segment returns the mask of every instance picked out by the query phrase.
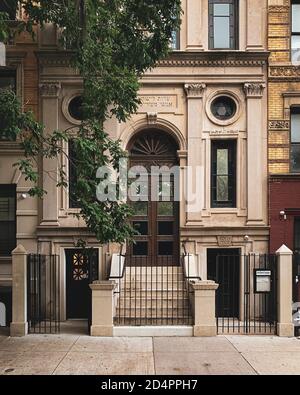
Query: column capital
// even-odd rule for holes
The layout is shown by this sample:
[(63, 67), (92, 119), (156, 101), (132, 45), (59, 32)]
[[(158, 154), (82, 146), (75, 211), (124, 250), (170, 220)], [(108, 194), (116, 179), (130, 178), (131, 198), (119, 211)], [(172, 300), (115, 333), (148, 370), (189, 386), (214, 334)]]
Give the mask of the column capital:
[(266, 87), (266, 83), (262, 82), (253, 82), (249, 83), (245, 83), (244, 86), (244, 91), (247, 98), (262, 98), (264, 91)]
[(56, 81), (45, 81), (39, 84), (39, 85), (41, 97), (52, 98), (58, 98), (61, 90), (61, 83)]
[(203, 98), (203, 95), (206, 88), (206, 84), (204, 83), (198, 83), (194, 84), (185, 84), (184, 88), (187, 96), (187, 98)]

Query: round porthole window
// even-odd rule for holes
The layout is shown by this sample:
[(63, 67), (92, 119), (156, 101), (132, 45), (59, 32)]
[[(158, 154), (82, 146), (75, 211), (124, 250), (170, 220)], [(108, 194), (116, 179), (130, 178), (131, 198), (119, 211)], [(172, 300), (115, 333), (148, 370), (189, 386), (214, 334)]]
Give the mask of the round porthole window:
[(70, 100), (68, 108), (68, 111), (71, 117), (77, 121), (82, 121), (83, 119), (83, 110), (82, 106), (83, 104), (83, 100), (82, 96), (76, 96)]
[(214, 99), (211, 104), (211, 112), (215, 118), (221, 121), (225, 121), (229, 120), (235, 116), (237, 112), (237, 107), (236, 103), (231, 97), (227, 96), (221, 96)]

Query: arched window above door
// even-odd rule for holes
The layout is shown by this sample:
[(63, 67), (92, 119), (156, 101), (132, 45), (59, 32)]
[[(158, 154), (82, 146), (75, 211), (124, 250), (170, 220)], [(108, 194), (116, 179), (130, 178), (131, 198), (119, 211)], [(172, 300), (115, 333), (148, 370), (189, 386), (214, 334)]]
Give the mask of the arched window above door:
[(146, 157), (150, 156), (161, 157), (172, 157), (176, 158), (177, 154), (178, 146), (172, 137), (165, 133), (155, 130), (147, 130), (136, 135), (129, 144), (129, 151), (131, 156), (141, 156)]

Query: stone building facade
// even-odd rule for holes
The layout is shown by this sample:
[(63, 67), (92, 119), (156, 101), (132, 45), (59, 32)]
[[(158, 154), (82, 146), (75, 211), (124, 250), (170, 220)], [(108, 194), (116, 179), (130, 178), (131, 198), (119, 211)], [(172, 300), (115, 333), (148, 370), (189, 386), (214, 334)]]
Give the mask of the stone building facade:
[[(160, 164), (170, 161), (180, 166), (180, 185), (187, 185), (191, 195), (197, 195), (192, 210), (188, 210), (189, 203), (184, 198), (177, 204), (170, 202), (168, 207), (154, 207), (150, 201), (148, 208), (142, 208), (135, 220), (144, 230), (131, 254), (139, 256), (168, 256), (176, 265), (184, 245), (187, 252), (194, 256), (198, 275), (203, 279), (213, 279), (217, 256), (246, 254), (250, 252), (267, 253), (269, 249), (268, 194), (268, 119), (266, 110), (268, 106), (268, 81), (267, 0), (182, 0), (183, 11), (181, 31), (174, 34), (173, 52), (153, 70), (143, 76), (140, 96), (142, 103), (137, 113), (124, 125), (113, 119), (107, 122), (106, 131), (114, 138), (118, 138), (134, 163), (143, 162), (150, 157)], [(19, 195), (28, 191), (28, 187), (12, 165), (19, 153), (17, 143), (0, 142), (0, 165), (6, 169), (0, 175), (0, 184), (17, 184), (17, 220), (16, 243), (22, 243), (28, 251), (60, 256), (61, 288), (60, 298), (61, 320), (69, 318), (68, 302), (70, 285), (67, 270), (77, 252), (77, 239), (84, 239), (98, 251), (100, 278), (104, 278), (105, 269), (113, 255), (120, 252), (118, 245), (100, 246), (87, 230), (83, 221), (74, 217), (78, 211), (70, 202), (68, 190), (57, 189), (55, 179), (47, 175), (47, 171), (55, 174), (58, 165), (54, 160), (44, 159), (41, 168), (43, 188), (48, 191), (41, 202)], [(79, 123), (76, 113), (76, 102), (82, 91), (82, 80), (69, 66), (69, 53), (58, 46), (58, 32), (54, 26), (47, 25), (44, 30), (40, 30), (36, 46), (28, 42), (8, 48), (8, 59), (19, 71), (20, 79), (17, 83), (26, 104), (32, 106), (49, 134), (55, 129), (74, 129), (74, 136)], [(280, 163), (281, 170), (287, 171), (285, 156), (279, 163), (278, 156), (286, 151), (284, 139), (287, 134), (288, 116), (284, 116), (278, 108), (281, 99), (275, 91), (283, 79), (287, 85), (297, 71), (293, 66), (277, 68), (270, 64), (270, 94), (269, 169), (275, 173)], [(155, 147), (164, 146), (168, 153), (167, 158), (153, 148), (136, 155), (137, 149), (145, 141), (149, 145), (153, 141)], [(284, 13), (275, 11), (275, 5), (270, 5), (269, 30), (275, 17), (283, 18)], [(273, 53), (272, 62), (285, 62), (286, 51)], [(241, 281), (243, 268), (241, 263), (235, 273), (237, 282)], [(273, 34), (283, 34), (275, 26)], [(295, 98), (286, 95), (288, 103)], [(289, 8), (285, 3), (282, 7), (288, 12)], [(187, 167), (195, 171), (188, 174)], [(238, 303), (243, 304), (242, 294)], [(271, 37), (268, 44), (273, 45)], [(284, 20), (282, 29), (286, 29)], [(9, 257), (3, 258), (9, 263)]]

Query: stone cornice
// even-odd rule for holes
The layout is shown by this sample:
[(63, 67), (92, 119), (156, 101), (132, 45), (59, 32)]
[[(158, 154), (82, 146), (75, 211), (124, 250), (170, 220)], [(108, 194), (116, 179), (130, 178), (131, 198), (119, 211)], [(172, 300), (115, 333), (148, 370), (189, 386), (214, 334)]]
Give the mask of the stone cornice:
[[(158, 62), (157, 66), (160, 67), (235, 67), (254, 67), (266, 65), (269, 56), (269, 52), (251, 52), (229, 51), (223, 52), (209, 51), (197, 52), (177, 51), (172, 53), (165, 59)], [(70, 67), (70, 61), (74, 52), (70, 51), (64, 51), (46, 50), (44, 51), (36, 51), (36, 55), (41, 66), (54, 67)]]
[(221, 52), (209, 51), (193, 53), (183, 51), (181, 52), (174, 52), (167, 58), (158, 62), (158, 67), (230, 67), (254, 67), (266, 65), (269, 56), (269, 52), (241, 52), (237, 51), (227, 52)]

